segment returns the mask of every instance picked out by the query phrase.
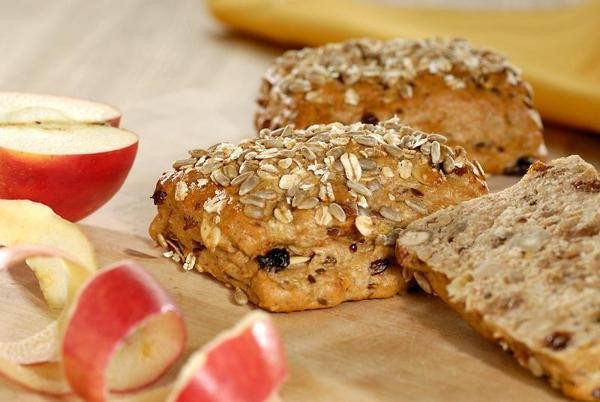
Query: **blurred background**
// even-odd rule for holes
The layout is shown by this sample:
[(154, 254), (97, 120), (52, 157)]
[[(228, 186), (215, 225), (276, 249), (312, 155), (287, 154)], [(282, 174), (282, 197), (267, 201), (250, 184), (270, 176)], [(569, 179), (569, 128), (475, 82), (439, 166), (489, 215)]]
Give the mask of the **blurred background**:
[[(579, 27), (573, 35), (587, 35), (581, 44), (565, 38), (564, 48), (586, 46), (583, 56), (592, 67), (587, 78), (599, 80), (600, 50), (600, 15), (588, 15), (585, 24), (580, 20), (563, 20), (562, 7), (578, 6), (577, 0), (383, 0), (364, 1), (320, 0), (273, 1), (257, 0), (204, 1), (199, 0), (155, 1), (141, 0), (51, 1), (23, 0), (16, 1), (2, 0), (0, 4), (0, 47), (3, 57), (0, 67), (0, 89), (5, 90), (36, 92), (81, 97), (113, 104), (123, 111), (122, 126), (135, 132), (141, 137), (138, 159), (122, 191), (106, 206), (83, 222), (143, 234), (154, 212), (151, 201), (143, 202), (150, 195), (157, 177), (176, 159), (185, 158), (186, 150), (220, 141), (235, 141), (253, 134), (252, 120), (261, 76), (273, 59), (287, 48), (357, 33), (382, 32), (388, 35), (407, 30), (412, 34), (438, 34), (440, 29), (455, 29), (461, 34), (472, 32), (476, 42), (481, 41), (487, 24), (482, 18), (509, 18), (514, 28), (495, 36), (500, 44), (526, 42), (527, 31), (537, 33), (535, 51), (548, 51), (557, 41), (539, 41), (545, 15), (569, 27)], [(547, 139), (552, 155), (578, 153), (598, 165), (600, 161), (600, 140), (592, 128), (580, 129), (581, 124), (555, 124), (545, 117)], [(359, 2), (361, 7), (353, 25), (340, 23), (338, 10), (347, 16)], [(454, 28), (445, 13), (466, 13), (471, 24), (460, 23)], [(554, 55), (561, 68), (570, 68), (570, 61), (559, 55)], [(600, 116), (597, 104), (585, 104), (588, 109)], [(582, 91), (597, 91), (598, 86), (583, 85)], [(448, 24), (431, 24), (429, 17)], [(407, 6), (411, 14), (400, 14)], [(581, 32), (584, 26), (592, 31)]]

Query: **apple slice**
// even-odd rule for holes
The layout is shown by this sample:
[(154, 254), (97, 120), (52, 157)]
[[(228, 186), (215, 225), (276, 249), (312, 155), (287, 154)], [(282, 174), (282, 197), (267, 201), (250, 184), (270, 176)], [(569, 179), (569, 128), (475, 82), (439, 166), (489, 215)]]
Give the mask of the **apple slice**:
[(12, 92), (0, 92), (0, 125), (38, 123), (73, 123), (106, 124), (118, 127), (121, 115), (117, 109), (109, 105), (80, 99), (39, 94)]
[(222, 334), (190, 357), (175, 383), (174, 388), (167, 400), (171, 402), (211, 402), (226, 401), (263, 402), (274, 396), (287, 376), (287, 369), (282, 342), (272, 321), (267, 314), (260, 312), (253, 312), (231, 330)]
[(101, 271), (82, 288), (69, 313), (69, 319), (62, 339), (62, 355), (65, 375), (74, 392), (86, 400), (97, 401), (105, 400), (107, 388), (116, 391), (123, 391), (141, 388), (158, 379), (174, 363), (184, 350), (186, 334), (182, 316), (166, 292), (146, 272), (130, 261), (123, 261)]
[(138, 137), (133, 133), (112, 127), (95, 125), (58, 125), (51, 124), (43, 126), (0, 126), (0, 199), (28, 199), (48, 205), (58, 214), (71, 221), (77, 221), (93, 212), (104, 204), (116, 193), (123, 183), (134, 161), (138, 145)]

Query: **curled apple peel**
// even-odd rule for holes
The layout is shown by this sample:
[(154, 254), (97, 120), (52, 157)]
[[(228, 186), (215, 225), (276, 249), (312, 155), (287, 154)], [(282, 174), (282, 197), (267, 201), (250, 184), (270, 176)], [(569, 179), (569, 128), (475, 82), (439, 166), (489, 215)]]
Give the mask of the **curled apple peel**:
[[(0, 246), (10, 246), (22, 244), (33, 244), (49, 246), (63, 253), (67, 253), (77, 259), (79, 265), (91, 274), (97, 270), (92, 246), (77, 226), (55, 214), (50, 208), (45, 205), (26, 200), (0, 200)], [(67, 267), (62, 259), (54, 257), (33, 257), (27, 259), (27, 264), (34, 272), (45, 300), (49, 307), (59, 309), (65, 306), (67, 296), (68, 278)], [(29, 359), (20, 363), (33, 363), (37, 361)]]
[(63, 334), (62, 347), (62, 359), (65, 375), (74, 392), (90, 401), (101, 401), (105, 399), (106, 389), (122, 392), (143, 387), (157, 380), (178, 358), (184, 350), (186, 335), (183, 318), (169, 296), (146, 272), (131, 261), (123, 261), (100, 271), (82, 288), (70, 310), (68, 322)]
[[(27, 201), (0, 201), (0, 245), (9, 245), (0, 249), (0, 271), (16, 266), (25, 260), (35, 272), (48, 303), (66, 306), (56, 321), (38, 333), (17, 342), (0, 343), (0, 374), (34, 391), (59, 396), (75, 393), (89, 401), (114, 400), (136, 402), (159, 401), (263, 401), (272, 399), (288, 373), (282, 343), (269, 316), (261, 312), (252, 313), (233, 329), (224, 333), (189, 358), (174, 383), (149, 390), (141, 390), (157, 380), (171, 367), (184, 350), (186, 335), (183, 318), (169, 296), (148, 273), (131, 261), (123, 261), (95, 272), (94, 256), (88, 241), (75, 225), (57, 216), (47, 207)], [(43, 244), (27, 245), (27, 241), (35, 241)], [(108, 391), (120, 392), (118, 397)]]
[(231, 330), (224, 333), (191, 356), (179, 375), (167, 400), (171, 402), (217, 402), (221, 401), (256, 402), (266, 401), (273, 397), (287, 376), (287, 369), (283, 346), (272, 321), (266, 313), (255, 312), (250, 314)]

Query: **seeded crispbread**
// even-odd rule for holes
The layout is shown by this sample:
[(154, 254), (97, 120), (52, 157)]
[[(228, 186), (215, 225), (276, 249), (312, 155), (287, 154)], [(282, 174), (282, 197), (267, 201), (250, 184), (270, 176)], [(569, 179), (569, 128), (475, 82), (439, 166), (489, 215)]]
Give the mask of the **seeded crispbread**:
[(488, 49), (473, 47), (466, 40), (443, 38), (397, 39), (387, 41), (360, 39), (328, 44), (321, 47), (287, 51), (268, 69), (263, 78), (255, 121), (257, 128), (277, 128), (293, 123), (298, 128), (305, 128), (312, 124), (338, 122), (348, 124), (358, 121), (373, 123), (398, 115), (404, 123), (428, 132), (438, 132), (447, 136), (451, 145), (460, 145), (490, 173), (524, 173), (529, 164), (547, 155), (541, 132), (542, 126), (539, 115), (533, 106), (530, 86), (521, 77), (519, 70), (501, 55)]
[(476, 329), (486, 337), (499, 342), (505, 350), (511, 351), (521, 364), (538, 376), (547, 376), (551, 384), (573, 398), (584, 400), (600, 399), (600, 181), (597, 171), (577, 155), (546, 163), (538, 162), (533, 164), (524, 178), (511, 188), (445, 209), (410, 224), (397, 241), (397, 258), (406, 270), (412, 271), (422, 287), (439, 295)]
[(157, 183), (154, 200), (159, 210), (150, 231), (153, 238), (170, 249), (167, 255), (184, 262), (184, 268), (204, 270), (230, 286), (239, 288), (238, 299), (243, 300), (242, 290), (251, 302), (271, 311), (288, 311), (329, 307), (347, 300), (390, 297), (406, 287), (394, 257), (394, 247), (398, 232), (410, 222), (438, 209), (487, 193), (484, 175), (478, 164), (470, 161), (463, 149), (446, 147), (444, 136), (417, 131), (393, 119), (376, 125), (358, 123), (348, 126), (338, 124), (316, 125), (304, 130), (282, 129), (261, 131), (260, 135), (237, 144), (218, 144), (207, 149), (190, 151), (190, 158), (176, 162), (172, 171), (166, 173)]

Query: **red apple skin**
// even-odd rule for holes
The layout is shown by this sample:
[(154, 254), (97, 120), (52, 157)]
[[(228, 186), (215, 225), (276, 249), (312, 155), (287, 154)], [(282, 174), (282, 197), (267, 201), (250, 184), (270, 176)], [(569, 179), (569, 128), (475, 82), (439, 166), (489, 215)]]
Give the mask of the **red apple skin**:
[(105, 372), (111, 357), (117, 346), (137, 325), (157, 314), (173, 314), (181, 327), (179, 349), (169, 362), (165, 362), (163, 370), (141, 387), (151, 384), (160, 378), (179, 357), (185, 348), (186, 338), (185, 326), (182, 317), (174, 303), (169, 296), (148, 273), (131, 261), (123, 261), (101, 271), (88, 283), (82, 288), (70, 316), (62, 341), (62, 354), (65, 377), (76, 394), (89, 401), (106, 401)]
[(106, 125), (107, 124), (113, 127), (118, 128), (119, 128), (120, 124), (120, 122), (121, 116), (117, 116), (119, 117), (116, 117), (107, 121), (106, 120)]
[(211, 345), (205, 353), (205, 359), (187, 384), (177, 396), (176, 402), (262, 402), (274, 394), (287, 376), (287, 367), (282, 343), (274, 325), (268, 316), (261, 316), (238, 328), (231, 334)]
[(130, 146), (117, 150), (99, 153), (75, 155), (43, 155), (11, 150), (0, 147), (0, 199), (26, 199), (42, 203), (49, 206), (59, 215), (66, 219), (75, 222), (89, 215), (105, 204), (120, 188), (125, 180), (133, 164), (138, 148), (138, 141)]

